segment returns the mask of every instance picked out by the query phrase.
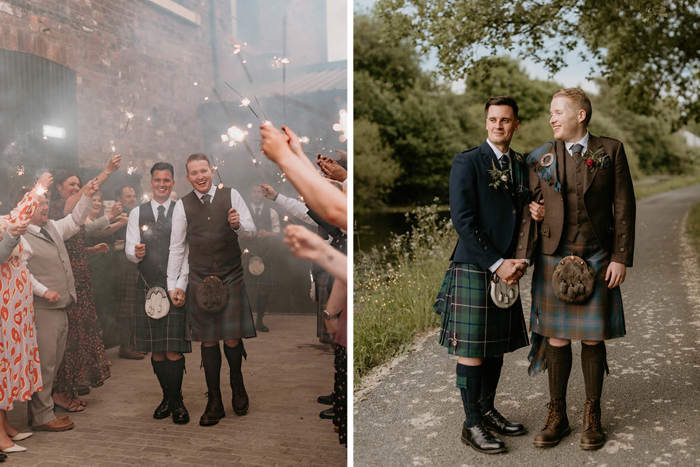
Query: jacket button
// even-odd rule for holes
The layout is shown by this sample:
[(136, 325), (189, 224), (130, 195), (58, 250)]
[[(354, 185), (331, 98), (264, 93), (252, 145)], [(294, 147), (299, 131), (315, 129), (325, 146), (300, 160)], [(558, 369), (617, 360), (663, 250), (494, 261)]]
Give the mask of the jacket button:
[(624, 247), (621, 247), (620, 250), (622, 252), (624, 252)]

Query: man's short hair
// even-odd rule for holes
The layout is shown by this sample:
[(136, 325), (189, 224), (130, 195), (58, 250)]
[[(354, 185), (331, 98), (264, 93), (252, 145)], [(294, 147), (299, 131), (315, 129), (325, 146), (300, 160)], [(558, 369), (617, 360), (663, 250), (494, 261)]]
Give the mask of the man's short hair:
[(578, 109), (583, 109), (586, 113), (586, 118), (584, 122), (585, 128), (589, 125), (592, 115), (592, 105), (590, 100), (583, 90), (579, 88), (564, 88), (557, 91), (551, 98), (560, 97), (565, 97), (571, 100)]
[(211, 163), (209, 160), (208, 156), (202, 153), (195, 153), (190, 155), (187, 159), (185, 164), (186, 172), (187, 174), (188, 172), (188, 164), (193, 161), (206, 161), (209, 166), (211, 167)]
[(115, 191), (115, 199), (119, 199), (122, 197), (124, 189), (126, 188), (130, 188), (136, 192), (136, 190), (130, 185), (123, 185)]
[(150, 171), (152, 177), (155, 171), (165, 170), (168, 170), (171, 174), (171, 175), (174, 179), (174, 169), (173, 165), (167, 162), (156, 162), (152, 167)]
[(513, 110), (515, 118), (518, 119), (518, 107), (517, 103), (515, 99), (509, 96), (496, 96), (488, 99), (485, 105), (485, 113), (488, 113), (489, 106), (496, 105), (503, 105), (510, 106)]

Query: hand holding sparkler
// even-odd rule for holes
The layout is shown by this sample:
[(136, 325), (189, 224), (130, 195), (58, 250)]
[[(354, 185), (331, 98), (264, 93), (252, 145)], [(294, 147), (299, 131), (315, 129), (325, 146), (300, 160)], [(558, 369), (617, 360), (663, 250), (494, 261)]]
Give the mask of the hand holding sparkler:
[(231, 208), (228, 212), (228, 221), (232, 229), (237, 230), (240, 226), (240, 214), (233, 208)]
[(105, 169), (105, 172), (108, 177), (110, 175), (119, 169), (121, 161), (122, 156), (117, 154), (110, 157), (110, 158)]
[(135, 255), (138, 259), (142, 259), (146, 254), (146, 245), (142, 243), (139, 243), (134, 246)]
[(122, 204), (121, 202), (115, 202), (108, 216), (110, 221), (111, 222), (112, 222), (121, 214), (123, 209)]
[(261, 148), (268, 158), (279, 165), (283, 160), (290, 157), (294, 157), (294, 153), (288, 144), (289, 140), (288, 136), (277, 129), (271, 123), (264, 123), (260, 125), (261, 135)]
[(275, 200), (278, 194), (270, 185), (265, 184), (261, 184), (260, 186), (262, 190), (263, 194), (264, 197), (271, 200)]
[(291, 253), (300, 258), (310, 260), (319, 265), (338, 279), (343, 281), (347, 281), (347, 257), (324, 241), (320, 236), (312, 232), (305, 227), (297, 225), (288, 225), (284, 231), (285, 235), (283, 241), (289, 246)]
[(288, 139), (288, 144), (291, 149), (297, 156), (301, 157), (305, 156), (302, 148), (302, 144), (300, 139), (296, 133), (290, 128), (286, 126), (282, 126), (281, 129), (286, 135)]
[(53, 184), (53, 178), (52, 174), (48, 172), (44, 172), (39, 178), (36, 183), (33, 189), (38, 195), (43, 195), (47, 192), (49, 187)]

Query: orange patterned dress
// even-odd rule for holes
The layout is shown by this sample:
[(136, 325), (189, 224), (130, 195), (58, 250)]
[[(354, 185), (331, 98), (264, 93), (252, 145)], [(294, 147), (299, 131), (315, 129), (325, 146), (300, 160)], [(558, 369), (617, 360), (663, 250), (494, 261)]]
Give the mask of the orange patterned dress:
[[(0, 410), (11, 410), (15, 400), (28, 401), (34, 392), (42, 390), (39, 354), (36, 338), (35, 320), (33, 304), (33, 295), (29, 272), (21, 245), (19, 244), (6, 262), (0, 264)], [(33, 193), (29, 192), (9, 215), (0, 218), (0, 233), (4, 233), (9, 224), (30, 218), (38, 204)]]

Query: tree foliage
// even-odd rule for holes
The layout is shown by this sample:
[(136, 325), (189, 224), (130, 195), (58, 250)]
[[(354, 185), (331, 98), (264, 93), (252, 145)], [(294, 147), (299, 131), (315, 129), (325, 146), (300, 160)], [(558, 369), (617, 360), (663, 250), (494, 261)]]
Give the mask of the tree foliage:
[(378, 0), (377, 11), (391, 27), (387, 28), (397, 37), (408, 38), (425, 54), (435, 52), (439, 61), (439, 70), (450, 79), (459, 79), (479, 66), (488, 68), (489, 62), (479, 61), (480, 57), (507, 54), (529, 57), (542, 64), (552, 75), (564, 66), (566, 55), (580, 47), (595, 61), (597, 70), (607, 83), (618, 90), (626, 106), (637, 113), (652, 114), (665, 96), (672, 96), (679, 105), (678, 120), (700, 120), (700, 105), (697, 100), (700, 89), (700, 0), (473, 0), (469, 1), (431, 0)]

